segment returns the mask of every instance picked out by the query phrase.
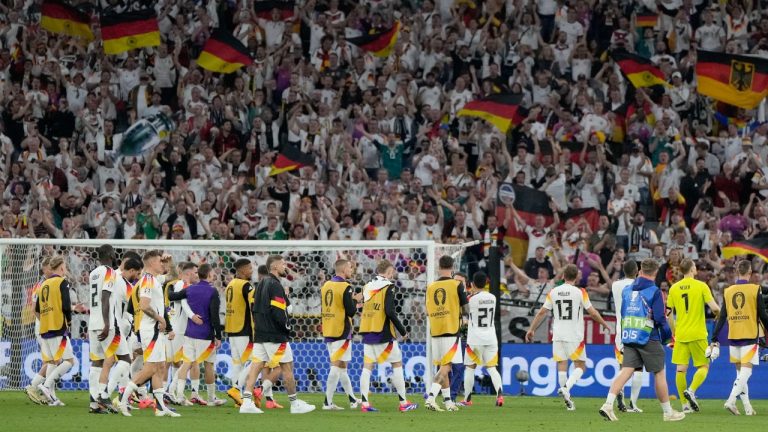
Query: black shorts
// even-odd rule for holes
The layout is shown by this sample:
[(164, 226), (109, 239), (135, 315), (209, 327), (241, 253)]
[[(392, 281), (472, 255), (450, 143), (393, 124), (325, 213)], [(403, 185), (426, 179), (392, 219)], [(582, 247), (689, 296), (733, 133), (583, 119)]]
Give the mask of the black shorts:
[(662, 345), (659, 341), (653, 340), (644, 346), (625, 346), (624, 350), (622, 367), (627, 367), (635, 369), (641, 369), (644, 367), (648, 372), (655, 373), (663, 371), (665, 367), (665, 352)]

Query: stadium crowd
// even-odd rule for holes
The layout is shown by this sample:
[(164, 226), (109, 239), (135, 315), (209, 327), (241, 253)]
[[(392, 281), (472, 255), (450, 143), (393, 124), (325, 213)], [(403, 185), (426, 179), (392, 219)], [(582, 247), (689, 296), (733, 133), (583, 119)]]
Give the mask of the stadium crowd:
[[(663, 288), (680, 277), (677, 266), (684, 257), (696, 259), (699, 279), (709, 281), (714, 293), (735, 280), (732, 264), (721, 258), (720, 248), (735, 239), (768, 237), (767, 125), (763, 108), (717, 115), (711, 100), (697, 94), (695, 76), (696, 50), (768, 55), (767, 1), (658, 0), (549, 0), (299, 1), (288, 21), (276, 10), (268, 20), (254, 14), (253, 1), (83, 1), (80, 9), (120, 12), (152, 6), (157, 10), (163, 44), (114, 56), (104, 54), (98, 38), (89, 44), (75, 38), (49, 33), (39, 27), (40, 1), (0, 1), (0, 125), (0, 236), (9, 237), (127, 239), (434, 240), (446, 243), (481, 241), (464, 255), (467, 261), (482, 267), (487, 244), (513, 229), (528, 234), (526, 260), (509, 260), (505, 276), (516, 297), (538, 298), (568, 261), (578, 264), (591, 297), (608, 299), (611, 281), (620, 278), (624, 259), (656, 257), (662, 266), (657, 283)], [(546, 191), (556, 214), (591, 207), (601, 214), (596, 228), (578, 219), (527, 224), (510, 203), (497, 212), (497, 189), (504, 182)], [(229, 31), (247, 47), (255, 63), (229, 76), (211, 73), (194, 65), (203, 44), (215, 27)], [(502, 91), (520, 96), (528, 116), (506, 136), (484, 121), (456, 115), (468, 101)], [(176, 129), (154, 149), (136, 157), (116, 157), (123, 132), (133, 124), (165, 109), (172, 111)], [(622, 48), (650, 59), (668, 77), (669, 88), (634, 89), (605, 52)], [(402, 26), (391, 56), (379, 59), (346, 42), (348, 38), (389, 28), (398, 19)], [(288, 145), (311, 154), (316, 164), (271, 177), (272, 161)], [(640, 25), (637, 16), (656, 15), (653, 26)]]

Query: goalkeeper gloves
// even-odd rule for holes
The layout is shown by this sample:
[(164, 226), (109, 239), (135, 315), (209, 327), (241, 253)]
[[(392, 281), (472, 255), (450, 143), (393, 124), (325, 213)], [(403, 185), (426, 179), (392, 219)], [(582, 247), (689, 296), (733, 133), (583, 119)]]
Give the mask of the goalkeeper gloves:
[(719, 344), (713, 344), (709, 346), (708, 346), (705, 351), (705, 357), (709, 359), (711, 361), (709, 362), (714, 362), (719, 356), (720, 352), (719, 348)]

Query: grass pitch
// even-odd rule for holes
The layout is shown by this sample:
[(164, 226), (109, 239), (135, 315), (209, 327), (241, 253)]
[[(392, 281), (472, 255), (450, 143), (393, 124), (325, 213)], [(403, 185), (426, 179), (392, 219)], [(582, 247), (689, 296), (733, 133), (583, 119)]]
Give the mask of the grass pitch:
[[(642, 414), (619, 414), (620, 421), (614, 424), (605, 421), (597, 414), (603, 399), (574, 398), (578, 410), (568, 413), (560, 399), (535, 397), (506, 397), (504, 408), (496, 408), (492, 397), (473, 397), (474, 405), (455, 413), (431, 413), (421, 406), (416, 411), (401, 413), (397, 411), (397, 398), (389, 395), (372, 395), (372, 402), (382, 412), (368, 413), (347, 409), (337, 412), (320, 411), (323, 396), (318, 394), (301, 395), (305, 400), (318, 406), (315, 412), (303, 415), (289, 415), (285, 395), (275, 395), (286, 408), (282, 410), (271, 410), (261, 415), (239, 415), (229, 400), (223, 407), (184, 407), (177, 409), (182, 418), (155, 418), (151, 410), (135, 410), (132, 419), (116, 415), (88, 415), (88, 396), (86, 392), (60, 392), (59, 396), (67, 407), (50, 407), (33, 405), (22, 392), (0, 392), (0, 431), (30, 431), (53, 430), (57, 432), (76, 431), (182, 431), (227, 432), (259, 430), (284, 432), (303, 431), (311, 432), (322, 431), (342, 432), (356, 430), (360, 432), (429, 431), (450, 432), (473, 431), (618, 431), (638, 430), (658, 432), (669, 430), (721, 431), (726, 430), (747, 430), (761, 427), (760, 414), (768, 416), (768, 401), (752, 401), (759, 417), (734, 416), (724, 410), (721, 401), (709, 400), (701, 401), (703, 412), (689, 415), (681, 423), (663, 423), (659, 404), (654, 400), (641, 400), (639, 405), (646, 411)], [(413, 401), (422, 404), (421, 396), (411, 395)], [(335, 400), (337, 404), (344, 400), (344, 395), (338, 394)], [(673, 407), (679, 410), (679, 401), (673, 401)]]

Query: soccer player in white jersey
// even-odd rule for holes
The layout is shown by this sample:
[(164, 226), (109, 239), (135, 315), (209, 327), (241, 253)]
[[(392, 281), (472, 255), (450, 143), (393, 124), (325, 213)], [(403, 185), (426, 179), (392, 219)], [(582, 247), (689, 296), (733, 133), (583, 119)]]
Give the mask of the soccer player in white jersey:
[(118, 362), (114, 372), (120, 375), (128, 373), (130, 366), (130, 360), (128, 348), (117, 327), (115, 310), (112, 295), (117, 277), (116, 271), (112, 267), (115, 257), (114, 248), (110, 245), (106, 244), (99, 247), (97, 251), (100, 265), (90, 272), (89, 279), (90, 298), (89, 333), (89, 344), (91, 363), (88, 382), (91, 401), (90, 406), (90, 412), (96, 414), (111, 413), (113, 409), (108, 399), (100, 396), (106, 392), (110, 368), (115, 363), (113, 358), (117, 356)]
[[(129, 342), (131, 334), (132, 323), (127, 312), (127, 303), (130, 302), (134, 287), (134, 283), (138, 280), (143, 266), (140, 257), (136, 257), (131, 254), (126, 254), (127, 258), (124, 258), (119, 268), (116, 272), (116, 278), (110, 300), (113, 304), (115, 316), (115, 320), (116, 328), (130, 352), (130, 346)], [(115, 390), (126, 385), (129, 378), (131, 364), (129, 355), (127, 371), (122, 372), (122, 369), (116, 369), (115, 373), (109, 374), (106, 388), (102, 391), (100, 399), (105, 400), (110, 400), (112, 395)], [(115, 398), (112, 402), (113, 408), (119, 408), (119, 399)]]
[[(47, 400), (37, 387), (45, 381), (48, 364), (50, 360), (47, 356), (43, 355), (43, 341), (40, 335), (40, 322), (39, 317), (35, 314), (35, 324), (34, 331), (42, 359), (42, 365), (38, 372), (32, 380), (31, 384), (25, 388), (26, 393), (30, 400), (36, 404), (47, 405)], [(47, 257), (42, 260), (41, 265), (42, 278), (35, 284), (32, 290), (32, 299), (33, 305), (37, 303), (38, 292), (45, 280), (49, 278), (52, 273), (50, 266), (50, 257)]]
[(504, 401), (502, 393), (502, 379), (497, 369), (498, 361), (498, 342), (494, 322), (494, 318), (496, 311), (496, 300), (495, 296), (484, 290), (488, 278), (484, 272), (478, 271), (473, 276), (470, 290), (469, 307), (469, 318), (467, 340), (467, 345), (465, 350), (464, 363), (466, 367), (464, 373), (464, 400), (458, 404), (466, 407), (472, 405), (471, 396), (474, 385), (476, 368), (485, 366), (493, 384), (497, 399), (496, 406), (501, 407)]
[[(196, 396), (199, 388), (199, 368), (193, 368), (190, 372), (190, 378), (192, 383), (193, 393), (193, 401), (187, 401), (182, 394), (177, 394), (177, 384), (179, 379), (178, 370), (182, 365), (184, 343), (185, 339), (183, 336), (186, 330), (188, 317), (187, 308), (182, 307), (184, 301), (178, 300), (173, 300), (174, 295), (181, 292), (182, 290), (198, 281), (197, 272), (198, 266), (191, 262), (185, 262), (179, 264), (180, 275), (181, 279), (175, 282), (169, 289), (168, 295), (170, 307), (169, 315), (171, 319), (172, 326), (177, 336), (174, 340), (169, 342), (171, 356), (168, 360), (173, 362), (172, 377), (169, 389), (171, 399), (182, 405), (190, 406), (203, 400)], [(186, 382), (186, 376), (180, 378)]]
[(140, 307), (142, 314), (139, 330), (139, 334), (143, 351), (144, 366), (140, 372), (134, 376), (127, 385), (120, 404), (120, 411), (125, 416), (131, 416), (128, 407), (128, 402), (133, 392), (137, 390), (139, 386), (151, 380), (154, 398), (156, 406), (155, 412), (156, 416), (180, 417), (180, 415), (167, 407), (164, 400), (164, 393), (163, 378), (165, 374), (166, 350), (167, 339), (173, 339), (175, 335), (165, 317), (165, 307), (161, 281), (159, 277), (164, 270), (163, 254), (159, 251), (153, 250), (145, 253), (143, 257), (144, 271), (136, 289), (140, 289)]
[[(570, 396), (570, 391), (583, 374), (586, 368), (586, 359), (583, 316), (585, 311), (604, 328), (609, 327), (597, 310), (592, 306), (586, 290), (575, 287), (576, 282), (579, 278), (579, 268), (572, 264), (568, 264), (563, 271), (564, 283), (552, 289), (547, 296), (544, 304), (535, 317), (526, 336), (526, 342), (532, 342), (535, 331), (544, 320), (548, 312), (552, 311), (553, 317), (552, 331), (553, 335), (553, 358), (557, 362), (558, 374), (559, 394), (563, 397), (566, 407), (569, 411), (575, 410), (575, 405)], [(569, 358), (575, 365), (573, 373), (568, 377), (568, 364)]]
[[(614, 282), (612, 285), (612, 295), (615, 309), (616, 319), (615, 356), (620, 366), (623, 361), (623, 345), (621, 341), (621, 317), (622, 295), (623, 290), (633, 282), (637, 276), (638, 270), (637, 263), (633, 260), (627, 260), (623, 267), (625, 278)], [(631, 383), (631, 396), (628, 405), (625, 401), (623, 390), (617, 396), (617, 402), (619, 410), (623, 412), (636, 413), (644, 412), (638, 408), (637, 403), (641, 389), (644, 371), (640, 370), (634, 372)]]

